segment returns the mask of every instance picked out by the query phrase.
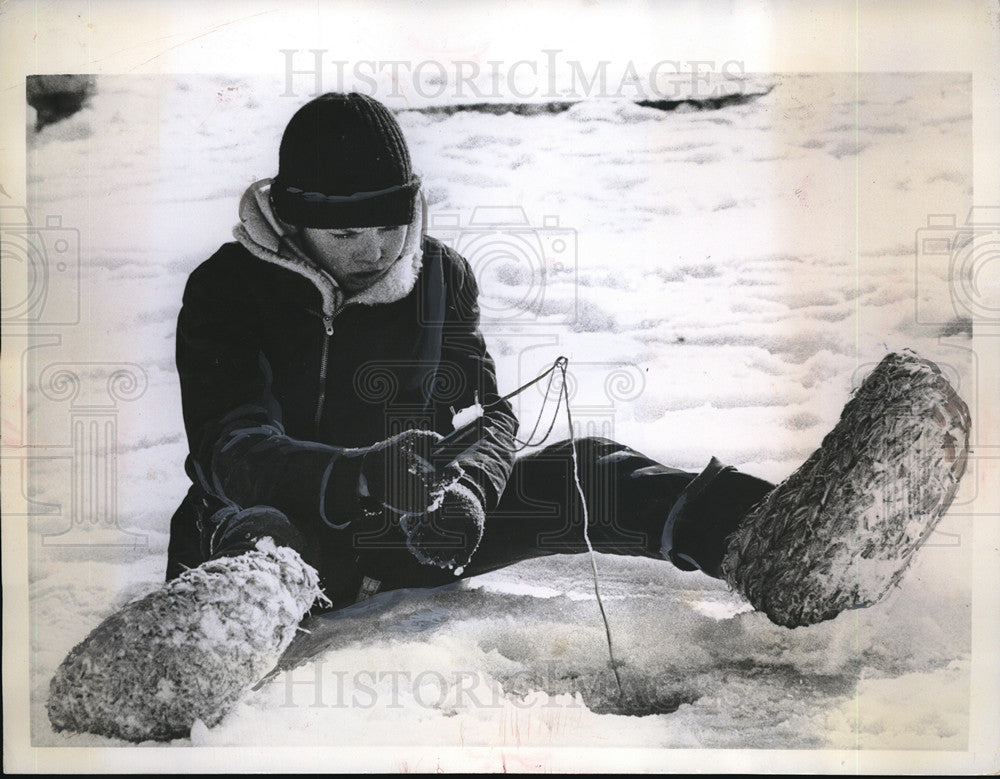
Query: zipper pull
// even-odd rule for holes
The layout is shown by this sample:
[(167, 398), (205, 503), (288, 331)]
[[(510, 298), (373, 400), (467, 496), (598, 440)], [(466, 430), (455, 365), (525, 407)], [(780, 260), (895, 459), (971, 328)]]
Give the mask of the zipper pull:
[(332, 336), (334, 332), (333, 323), (333, 316), (324, 316), (323, 319), (325, 330), (327, 336)]

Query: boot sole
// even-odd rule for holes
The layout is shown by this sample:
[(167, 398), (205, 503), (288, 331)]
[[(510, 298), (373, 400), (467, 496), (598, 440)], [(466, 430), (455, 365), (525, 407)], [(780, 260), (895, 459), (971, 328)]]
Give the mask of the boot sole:
[(952, 502), (968, 458), (971, 421), (968, 408), (935, 364), (907, 350), (886, 356), (860, 386), (843, 411), (839, 422), (805, 463), (753, 508), (729, 540), (721, 571), (727, 582), (774, 622), (791, 628), (831, 619), (844, 610), (872, 605), (882, 599), (899, 581), (914, 556)]

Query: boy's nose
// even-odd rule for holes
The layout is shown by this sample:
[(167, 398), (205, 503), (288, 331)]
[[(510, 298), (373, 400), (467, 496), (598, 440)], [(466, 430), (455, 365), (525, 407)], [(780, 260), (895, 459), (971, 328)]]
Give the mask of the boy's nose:
[(354, 243), (352, 254), (355, 261), (369, 263), (377, 261), (379, 254), (379, 248), (373, 231), (365, 230), (358, 235)]

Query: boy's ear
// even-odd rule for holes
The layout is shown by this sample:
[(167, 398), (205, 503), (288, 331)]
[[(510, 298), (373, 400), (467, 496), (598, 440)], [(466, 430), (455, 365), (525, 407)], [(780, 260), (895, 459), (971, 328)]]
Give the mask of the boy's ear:
[[(280, 235), (294, 235), (298, 233), (299, 227), (286, 222), (279, 217), (274, 205), (271, 187), (273, 179), (263, 179), (252, 185), (256, 197), (261, 210), (271, 223), (272, 228)], [(266, 210), (263, 206), (266, 201)], [(241, 210), (243, 205), (241, 202)]]

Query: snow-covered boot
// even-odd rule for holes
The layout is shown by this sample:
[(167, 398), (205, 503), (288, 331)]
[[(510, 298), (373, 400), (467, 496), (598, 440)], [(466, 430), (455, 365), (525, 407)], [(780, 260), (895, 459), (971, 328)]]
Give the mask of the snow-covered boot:
[(887, 355), (864, 381), (845, 407), (837, 424), (806, 462), (747, 513), (730, 539), (721, 568), (726, 581), (776, 624), (795, 627), (830, 619), (843, 610), (871, 605), (882, 599), (901, 578), (913, 556), (951, 504), (966, 466), (971, 422), (969, 410), (935, 364), (907, 351)]
[(107, 618), (67, 655), (49, 685), (48, 716), (55, 729), (94, 733), (130, 741), (163, 740), (187, 736), (197, 719), (213, 727), (276, 662), (293, 638), (299, 621), (321, 594), (316, 570), (304, 562), (298, 552), (267, 537), (255, 540), (251, 548), (226, 557), (224, 553), (186, 572)]

